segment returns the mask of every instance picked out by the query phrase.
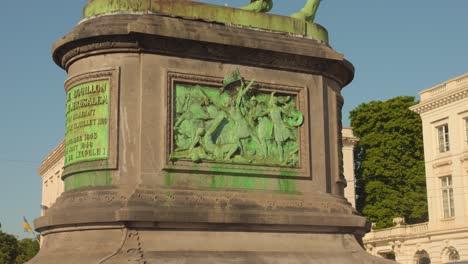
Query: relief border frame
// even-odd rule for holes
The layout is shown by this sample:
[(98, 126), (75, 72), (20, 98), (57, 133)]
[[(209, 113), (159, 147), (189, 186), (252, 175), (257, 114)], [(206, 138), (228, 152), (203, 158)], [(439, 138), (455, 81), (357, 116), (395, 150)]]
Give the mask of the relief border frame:
[[(109, 89), (110, 89), (109, 93), (110, 97), (109, 102), (109, 111), (108, 144), (107, 149), (108, 153), (108, 157), (104, 159), (85, 161), (64, 165), (64, 169), (62, 175), (62, 179), (78, 173), (93, 171), (112, 170), (118, 169), (118, 157), (119, 149), (118, 145), (119, 135), (119, 113), (120, 91), (120, 67), (115, 68), (106, 68), (84, 73), (69, 77), (65, 82), (65, 94), (74, 87), (81, 84), (89, 82), (107, 80), (110, 82)], [(66, 138), (65, 141), (64, 139), (66, 151)]]
[[(299, 157), (299, 167), (286, 167), (262, 165), (253, 165), (234, 163), (206, 161), (199, 163), (195, 163), (188, 160), (170, 161), (170, 155), (174, 148), (173, 132), (174, 116), (173, 105), (174, 107), (174, 91), (176, 83), (183, 83), (197, 85), (216, 87), (221, 87), (223, 82), (224, 77), (210, 76), (168, 71), (167, 73), (166, 100), (167, 112), (165, 136), (166, 146), (164, 171), (185, 173), (208, 174), (213, 174), (213, 167), (216, 167), (216, 174), (239, 176), (246, 176), (268, 178), (282, 178), (293, 179), (312, 180), (312, 161), (308, 146), (310, 137), (309, 110), (308, 90), (306, 86), (294, 86), (282, 84), (277, 84), (255, 81), (252, 87), (256, 90), (262, 92), (271, 92), (276, 91), (282, 94), (290, 95), (296, 97), (296, 106), (304, 115), (304, 124), (298, 129)], [(246, 83), (252, 81), (246, 79)]]

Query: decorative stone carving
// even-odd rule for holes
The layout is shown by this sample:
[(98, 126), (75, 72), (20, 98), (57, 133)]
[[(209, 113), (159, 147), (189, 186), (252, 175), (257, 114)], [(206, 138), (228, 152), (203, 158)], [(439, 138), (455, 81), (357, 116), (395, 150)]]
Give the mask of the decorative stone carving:
[(171, 160), (184, 159), (190, 159), (195, 162), (210, 161), (233, 163), (256, 164), (295, 167), (299, 165), (298, 126), (303, 124), (304, 116), (296, 107), (296, 99), (290, 96), (279, 95), (275, 92), (267, 94), (252, 90), (253, 80), (247, 84), (241, 76), (238, 69), (233, 74), (225, 79), (223, 87), (219, 89), (199, 85), (176, 83), (174, 97), (175, 101), (174, 106), (175, 117), (174, 124), (174, 150), (171, 154)]
[(122, 244), (120, 248), (114, 253), (100, 261), (99, 264), (114, 263), (125, 263), (142, 264), (146, 264), (149, 262), (145, 261), (144, 254), (138, 232), (133, 230), (129, 230), (125, 228), (124, 231)]
[(393, 219), (393, 223), (398, 227), (406, 224), (405, 219), (404, 217), (397, 217)]
[(431, 100), (427, 102), (421, 102), (421, 103), (410, 108), (410, 109), (419, 114), (421, 114), (432, 110), (436, 108), (444, 106), (463, 99), (467, 97), (468, 97), (468, 89), (464, 89), (455, 92), (451, 94)]

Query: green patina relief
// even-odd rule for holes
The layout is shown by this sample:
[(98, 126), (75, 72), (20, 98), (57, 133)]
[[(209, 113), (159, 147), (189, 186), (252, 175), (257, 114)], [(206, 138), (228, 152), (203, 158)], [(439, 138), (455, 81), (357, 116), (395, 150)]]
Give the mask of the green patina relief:
[(263, 13), (269, 11), (273, 6), (273, 0), (250, 0), (251, 3), (241, 8), (233, 8), (202, 3), (193, 1), (171, 0), (90, 0), (85, 7), (83, 11), (83, 17), (88, 18), (105, 14), (125, 12), (134, 12), (156, 14), (168, 14), (172, 16), (176, 16), (206, 20), (233, 25), (238, 25), (276, 31), (285, 32), (307, 36), (321, 41), (328, 42), (328, 33), (325, 28), (313, 23), (316, 14), (321, 0), (308, 0), (303, 8), (298, 12), (293, 14), (289, 17), (267, 14)]
[(321, 2), (321, 0), (308, 0), (303, 8), (298, 12), (291, 15), (291, 17), (298, 19), (307, 21), (308, 22), (313, 23), (315, 19), (315, 17)]
[[(191, 1), (181, 0), (177, 1), (173, 0), (91, 0), (84, 9), (84, 17), (88, 17), (93, 15), (118, 11), (130, 11), (139, 12), (152, 10), (152, 3), (154, 6), (161, 5), (173, 5), (177, 3), (181, 3), (186, 5), (188, 10), (189, 2)], [(298, 12), (291, 15), (292, 17), (310, 22), (313, 22), (321, 0), (307, 0), (305, 6)], [(273, 7), (273, 0), (250, 0), (250, 3), (239, 9), (257, 12), (269, 12)]]
[[(298, 12), (291, 15), (291, 17), (298, 19), (307, 21), (313, 23), (320, 4), (322, 0), (307, 0), (305, 6)], [(273, 0), (251, 0), (251, 3), (241, 8), (241, 9), (253, 11), (258, 12), (266, 12), (270, 11), (273, 7)]]
[(266, 93), (251, 89), (253, 82), (245, 83), (238, 70), (225, 79), (223, 87), (219, 89), (214, 87), (180, 83), (176, 83), (174, 89), (174, 122), (173, 126), (174, 144), (171, 160), (190, 159), (195, 162), (207, 161), (229, 163), (274, 166), (297, 167), (299, 162), (298, 128), (303, 124), (303, 114), (297, 109), (295, 96), (277, 94), (276, 92)]
[(67, 93), (66, 106), (66, 125), (65, 148), (65, 166), (81, 162), (103, 160), (108, 158), (109, 128), (109, 110), (110, 80), (101, 80), (81, 84), (69, 89)]
[(241, 9), (246, 10), (258, 12), (266, 12), (270, 11), (273, 7), (273, 0), (251, 0), (251, 3), (243, 7), (241, 7)]

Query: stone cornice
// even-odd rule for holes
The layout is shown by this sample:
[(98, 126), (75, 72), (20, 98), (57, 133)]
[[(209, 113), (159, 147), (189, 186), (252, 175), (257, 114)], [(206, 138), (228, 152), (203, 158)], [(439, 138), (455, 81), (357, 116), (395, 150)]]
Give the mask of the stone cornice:
[(468, 160), (468, 153), (463, 154), (460, 158), (460, 160), (463, 164), (463, 162), (467, 162)]
[(433, 164), (432, 167), (435, 168), (448, 166), (452, 164), (452, 161), (450, 160), (446, 160), (448, 161), (444, 161), (436, 163)]
[(239, 65), (252, 65), (274, 69), (293, 71), (309, 74), (322, 75), (335, 81), (343, 87), (350, 83), (354, 77), (354, 66), (341, 55), (337, 53), (327, 44), (310, 38), (229, 25), (222, 25), (199, 20), (181, 19), (159, 15), (137, 15), (120, 14), (109, 16), (101, 16), (82, 22), (71, 32), (57, 42), (52, 49), (54, 61), (61, 67), (66, 69), (77, 60), (84, 57), (113, 53), (135, 53), (162, 54), (168, 56), (178, 56), (182, 54), (187, 58), (226, 62)]
[(449, 94), (435, 98), (426, 102), (422, 102), (410, 108), (410, 110), (411, 110), (419, 114), (421, 114), (432, 110), (452, 103), (458, 101), (459, 101), (465, 98), (468, 98), (468, 86), (464, 86), (459, 89)]
[(63, 140), (55, 149), (48, 154), (46, 158), (42, 161), (42, 165), (37, 171), (38, 174), (42, 177), (47, 170), (48, 170), (57, 163), (60, 159), (64, 157), (65, 145)]
[(355, 146), (359, 141), (359, 139), (357, 138), (351, 138), (343, 137), (342, 140), (344, 146), (350, 146), (348, 145)]
[(356, 146), (359, 141), (359, 138), (354, 136), (353, 132), (353, 128), (349, 127), (343, 127), (342, 132), (342, 144), (346, 147), (352, 147)]

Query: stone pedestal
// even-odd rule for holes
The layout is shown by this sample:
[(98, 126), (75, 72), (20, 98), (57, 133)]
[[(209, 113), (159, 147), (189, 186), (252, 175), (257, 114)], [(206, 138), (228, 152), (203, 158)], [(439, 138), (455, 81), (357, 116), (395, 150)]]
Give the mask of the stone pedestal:
[[(55, 44), (53, 54), (55, 62), (69, 73), (66, 83), (67, 105), (66, 163), (63, 176), (66, 191), (35, 225), (45, 238), (41, 252), (31, 263), (385, 263), (366, 254), (358, 243), (370, 225), (343, 197), (344, 182), (341, 161), (341, 89), (353, 79), (354, 67), (328, 45), (326, 30), (317, 25), (295, 19), (197, 3), (153, 0), (134, 6), (103, 6), (92, 0), (85, 9), (85, 19), (70, 33)], [(267, 118), (272, 125), (269, 137), (259, 136), (269, 134), (258, 130), (261, 117)], [(231, 83), (251, 85), (245, 90), (249, 97), (238, 96), (240, 89)], [(247, 119), (256, 106), (263, 106), (266, 113)], [(243, 77), (228, 82), (233, 72)], [(227, 101), (217, 105), (216, 93)], [(280, 137), (280, 127), (288, 136)], [(184, 129), (182, 122), (191, 120)], [(220, 123), (211, 130), (217, 119)]]

